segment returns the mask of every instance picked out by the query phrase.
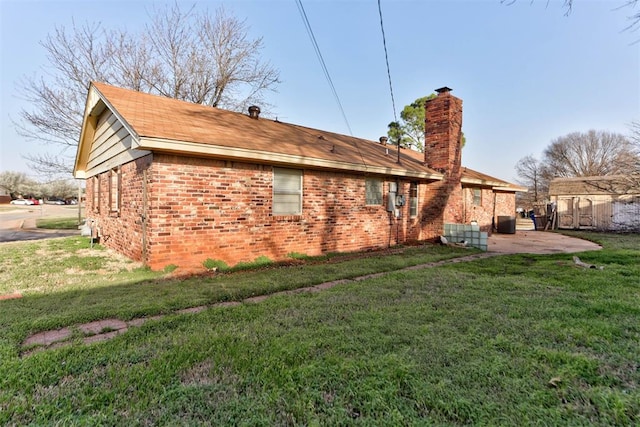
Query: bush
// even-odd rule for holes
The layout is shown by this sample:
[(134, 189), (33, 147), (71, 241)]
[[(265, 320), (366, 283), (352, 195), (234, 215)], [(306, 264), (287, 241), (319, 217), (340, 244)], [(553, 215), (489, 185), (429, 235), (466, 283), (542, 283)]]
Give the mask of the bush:
[(264, 266), (272, 264), (272, 260), (265, 256), (261, 256), (250, 262), (241, 262), (235, 265), (231, 270), (241, 270), (255, 268)]
[(208, 270), (219, 271), (229, 270), (229, 267), (224, 261), (220, 260), (216, 260), (209, 258), (203, 262), (203, 266)]
[(287, 254), (287, 257), (292, 259), (303, 260), (307, 260), (311, 258), (310, 256), (302, 253), (294, 252), (292, 252)]
[(178, 268), (178, 266), (174, 264), (170, 264), (166, 266), (165, 266), (163, 270), (164, 273), (170, 273), (174, 271)]

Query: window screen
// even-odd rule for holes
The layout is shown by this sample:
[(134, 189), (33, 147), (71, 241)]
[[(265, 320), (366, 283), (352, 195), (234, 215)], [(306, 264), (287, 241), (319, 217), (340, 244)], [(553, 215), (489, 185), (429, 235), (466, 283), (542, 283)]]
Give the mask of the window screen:
[(273, 183), (273, 215), (299, 215), (302, 211), (302, 170), (293, 169), (274, 168)]
[(367, 178), (365, 183), (366, 189), (366, 205), (382, 205), (382, 180), (375, 178)]
[(410, 182), (409, 199), (409, 209), (410, 217), (416, 217), (418, 208), (418, 182)]
[(480, 206), (481, 206), (482, 202), (482, 192), (480, 188), (474, 188), (472, 189), (473, 195), (473, 205)]
[(94, 212), (99, 212), (100, 192), (100, 175), (96, 175), (93, 179), (93, 208)]
[(110, 170), (109, 183), (109, 204), (111, 212), (119, 212), (121, 199), (121, 171), (120, 167)]

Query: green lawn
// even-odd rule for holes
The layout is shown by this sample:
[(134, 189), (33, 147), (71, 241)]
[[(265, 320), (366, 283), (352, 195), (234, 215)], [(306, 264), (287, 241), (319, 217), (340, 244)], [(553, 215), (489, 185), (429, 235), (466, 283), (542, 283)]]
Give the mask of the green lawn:
[[(569, 254), (504, 256), (413, 271), (393, 271), (408, 266), (471, 253), (467, 250), (430, 246), (407, 249), (404, 253), (355, 259), (316, 260), (307, 264), (179, 280), (140, 268), (76, 238), (0, 246), (0, 293), (23, 292), (23, 299), (0, 301), (0, 424), (19, 425), (454, 425), (640, 425), (640, 235), (582, 235), (604, 244), (605, 250), (578, 254), (583, 261), (605, 267), (601, 270), (576, 268)], [(21, 342), (31, 333), (109, 317), (127, 319), (161, 313), (168, 314), (105, 342), (85, 346), (78, 340), (71, 346), (21, 356)], [(307, 286), (341, 278), (351, 278), (380, 271), (390, 271), (385, 276), (340, 285), (319, 293), (275, 296), (260, 303), (205, 310), (197, 314), (170, 314), (177, 309)]]
[(41, 218), (36, 221), (36, 225), (38, 228), (49, 229), (69, 229), (78, 230), (78, 218), (73, 218), (65, 217), (63, 218)]

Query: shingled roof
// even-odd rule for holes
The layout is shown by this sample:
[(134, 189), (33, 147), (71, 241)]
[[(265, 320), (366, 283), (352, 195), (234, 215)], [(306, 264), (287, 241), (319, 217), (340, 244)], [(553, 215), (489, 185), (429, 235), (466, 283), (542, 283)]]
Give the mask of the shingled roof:
[(405, 176), (435, 180), (441, 180), (443, 175), (428, 168), (420, 160), (402, 153), (399, 165), (394, 150), (372, 141), (263, 118), (256, 119), (243, 114), (155, 95), (119, 88), (101, 83), (91, 83), (76, 164), (76, 171), (83, 171), (88, 160), (89, 147), (83, 147), (91, 144), (91, 132), (86, 127), (87, 117), (100, 115), (108, 107), (131, 133), (133, 149), (280, 164)]
[[(83, 178), (87, 169), (93, 136), (87, 118), (98, 116), (108, 107), (132, 136), (131, 149), (283, 165), (313, 168), (355, 171), (374, 174), (411, 177), (429, 180), (441, 180), (444, 175), (427, 167), (424, 162), (424, 154), (406, 149), (400, 150), (400, 164), (394, 146), (386, 146), (377, 142), (264, 118), (253, 118), (245, 114), (116, 87), (102, 83), (94, 82), (90, 84), (75, 166), (75, 177)], [(463, 183), (467, 178), (491, 186), (504, 186), (520, 192), (519, 187), (464, 168)]]
[(594, 176), (586, 177), (556, 178), (549, 182), (549, 194), (555, 196), (572, 195), (585, 195), (640, 194), (640, 188), (638, 184), (640, 181), (640, 176), (614, 175), (608, 176)]

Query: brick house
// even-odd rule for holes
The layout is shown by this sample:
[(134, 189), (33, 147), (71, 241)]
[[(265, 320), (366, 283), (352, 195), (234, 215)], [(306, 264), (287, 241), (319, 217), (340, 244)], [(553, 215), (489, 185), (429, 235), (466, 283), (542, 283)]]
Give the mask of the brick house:
[(461, 166), (462, 101), (451, 95), (449, 88), (438, 89), (438, 97), (427, 102), (425, 154), (387, 145), (385, 137), (376, 142), (258, 117), (260, 108), (250, 107), (247, 115), (96, 83), (90, 84), (74, 171), (75, 178), (86, 179), (86, 216), (96, 223), (102, 244), (155, 269), (171, 264), (195, 268), (209, 258), (224, 261), (230, 265), (264, 256), (277, 261), (292, 253), (314, 255), (382, 248), (398, 244), (435, 240), (442, 234), (443, 224), (477, 221), (483, 230), (491, 233), (497, 215), (514, 215), (516, 186)]

